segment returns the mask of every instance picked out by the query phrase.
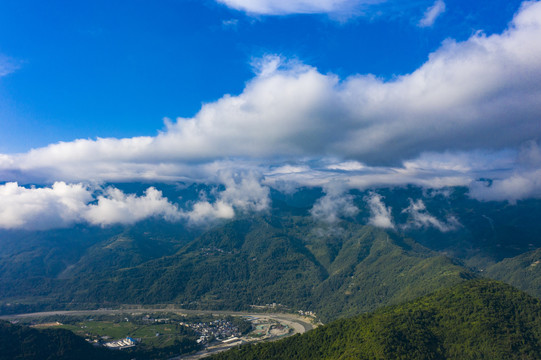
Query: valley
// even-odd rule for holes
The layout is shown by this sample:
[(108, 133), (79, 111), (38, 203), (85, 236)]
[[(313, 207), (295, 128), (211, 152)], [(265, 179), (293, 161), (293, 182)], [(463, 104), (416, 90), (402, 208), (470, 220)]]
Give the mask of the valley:
[[(541, 215), (541, 202), (536, 200), (510, 205), (504, 202), (487, 204), (470, 199), (462, 188), (457, 188), (445, 194), (428, 194), (422, 189), (410, 187), (399, 189), (382, 189), (395, 228), (384, 228), (370, 224), (373, 210), (365, 200), (371, 193), (351, 191), (349, 200), (360, 210), (356, 215), (329, 222), (314, 217), (311, 210), (323, 195), (316, 189), (302, 189), (292, 195), (275, 192), (272, 199), (273, 209), (263, 214), (245, 214), (204, 227), (191, 227), (186, 224), (149, 220), (125, 227), (83, 227), (44, 232), (0, 232), (9, 246), (0, 249), (0, 318), (31, 325), (33, 321), (64, 324), (60, 326), (101, 345), (129, 338), (140, 345), (133, 346), (130, 340), (123, 343), (127, 351), (137, 351), (137, 358), (165, 358), (192, 353), (193, 359), (238, 346), (298, 334), (311, 334), (315, 324), (324, 323), (332, 327), (333, 322), (379, 311), (390, 306), (398, 306), (455, 287), (489, 278), (503, 280), (535, 296), (540, 296), (538, 268), (541, 226), (533, 219)], [(231, 333), (219, 341), (211, 340), (196, 328), (181, 327), (182, 317), (244, 318), (267, 322), (267, 330), (257, 335)], [(166, 324), (150, 324), (142, 317), (152, 312), (151, 319), (168, 319)], [(415, 201), (422, 201), (424, 207), (420, 213), (407, 213)], [(81, 329), (94, 329), (100, 317), (105, 325), (95, 334)], [(270, 331), (273, 322), (280, 331)], [(252, 332), (259, 324), (252, 323)]]
[(0, 360), (479, 360), (541, 360), (541, 0), (450, 1), (446, 0), (256, 0), (74, 1), (0, 0)]
[[(37, 313), (16, 314), (7, 316), (0, 316), (0, 320), (5, 320), (17, 325), (28, 325), (37, 329), (66, 329), (84, 338), (95, 346), (124, 351), (128, 349), (133, 356), (168, 357), (178, 359), (199, 359), (244, 344), (274, 341), (297, 334), (302, 334), (318, 326), (313, 318), (309, 318), (289, 313), (262, 313), (192, 310), (175, 308), (171, 306), (161, 308), (125, 307), (117, 309), (108, 309), (69, 311), (53, 311)], [(174, 349), (180, 349), (181, 353), (194, 353), (190, 355), (177, 355)]]

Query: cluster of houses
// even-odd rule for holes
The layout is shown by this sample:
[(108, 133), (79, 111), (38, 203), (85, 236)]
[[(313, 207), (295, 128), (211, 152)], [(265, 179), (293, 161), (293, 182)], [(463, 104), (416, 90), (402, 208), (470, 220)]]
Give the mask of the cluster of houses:
[(214, 340), (217, 340), (225, 342), (233, 338), (238, 338), (241, 334), (239, 328), (234, 325), (229, 321), (223, 320), (216, 320), (210, 322), (188, 323), (180, 322), (180, 325), (188, 327), (197, 332), (200, 336), (197, 342), (204, 345)]
[(302, 316), (306, 316), (316, 318), (316, 316), (317, 318), (316, 313), (315, 313), (311, 311), (307, 311), (299, 310), (298, 313)]

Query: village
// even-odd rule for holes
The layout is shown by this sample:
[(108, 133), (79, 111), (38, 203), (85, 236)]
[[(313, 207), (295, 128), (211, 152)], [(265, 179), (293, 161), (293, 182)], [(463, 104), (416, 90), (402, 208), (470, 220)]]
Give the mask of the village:
[[(298, 333), (302, 333), (318, 325), (314, 318), (315, 314), (308, 311), (298, 311), (298, 314), (283, 313), (211, 311), (162, 308), (149, 311), (140, 311), (143, 309), (102, 309), (96, 310), (47, 312), (30, 316), (21, 315), (10, 319), (13, 324), (22, 322), (36, 328), (63, 328), (74, 332), (93, 345), (119, 351), (150, 351), (158, 353), (162, 351), (158, 357), (164, 358), (189, 360), (202, 358), (210, 355), (242, 344), (276, 340)], [(176, 341), (189, 336), (197, 346), (181, 355), (167, 354)], [(267, 311), (275, 309), (281, 305), (273, 303), (263, 306)]]
[[(138, 323), (167, 326), (172, 327), (178, 325), (196, 333), (198, 337), (197, 342), (202, 348), (198, 353), (178, 356), (173, 359), (199, 359), (214, 353), (222, 351), (232, 347), (248, 343), (272, 340), (281, 338), (303, 330), (289, 320), (276, 318), (265, 315), (246, 315), (239, 317), (244, 320), (244, 328), (242, 329), (232, 321), (223, 318), (207, 321), (180, 321), (168, 318), (154, 318), (149, 315), (134, 319)], [(96, 346), (102, 346), (116, 350), (132, 349), (142, 342), (149, 342), (148, 338), (126, 336), (119, 339), (114, 339), (107, 335), (97, 336), (88, 336), (86, 340)], [(169, 335), (156, 332), (152, 338), (156, 339)], [(82, 330), (86, 329), (88, 325), (81, 325)], [(124, 321), (129, 322), (127, 316)]]
[(205, 345), (213, 341), (226, 341), (237, 340), (242, 334), (238, 327), (234, 325), (229, 321), (221, 319), (209, 322), (190, 323), (180, 322), (180, 325), (187, 327), (197, 332), (200, 336), (197, 342), (202, 345)]

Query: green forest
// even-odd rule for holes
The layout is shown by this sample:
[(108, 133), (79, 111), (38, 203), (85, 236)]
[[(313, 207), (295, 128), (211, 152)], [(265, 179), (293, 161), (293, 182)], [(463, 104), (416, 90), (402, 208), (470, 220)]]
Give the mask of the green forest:
[(245, 346), (211, 357), (215, 360), (242, 359), (435, 359), (541, 359), (541, 304), (539, 300), (503, 283), (487, 280), (471, 280), (404, 304), (383, 308), (371, 313), (347, 319), (341, 319), (302, 335), (298, 335), (278, 342)]
[[(363, 200), (367, 193), (352, 191), (350, 196), (360, 211), (357, 215), (331, 223), (314, 219), (309, 210), (322, 195), (321, 189), (301, 189), (291, 195), (272, 191), (272, 210), (259, 214), (239, 214), (236, 218), (198, 227), (152, 219), (127, 226), (98, 227), (82, 226), (46, 231), (0, 231), (0, 314), (4, 315), (47, 310), (115, 308), (127, 304), (154, 306), (173, 305), (178, 308), (217, 310), (254, 310), (287, 312), (310, 311), (318, 321), (329, 325), (315, 331), (274, 344), (243, 348), (234, 353), (264, 359), (288, 344), (299, 341), (294, 347), (315, 358), (386, 358), (391, 353), (427, 353), (427, 359), (448, 358), (506, 358), (508, 351), (525, 352), (524, 358), (534, 358), (538, 333), (529, 325), (538, 322), (536, 299), (507, 286), (482, 279), (501, 280), (537, 298), (541, 296), (541, 221), (541, 200), (530, 200), (511, 205), (504, 202), (481, 202), (470, 199), (464, 188), (455, 188), (446, 195), (425, 193), (422, 188), (408, 187), (395, 189), (380, 189), (398, 226), (393, 229), (380, 229), (369, 224), (370, 211)], [(454, 218), (460, 226), (449, 232), (415, 225), (416, 220), (403, 211), (413, 199), (423, 199), (427, 212), (441, 219)], [(137, 354), (137, 358), (166, 358), (176, 352), (194, 350), (193, 339), (154, 349), (149, 347)], [(358, 345), (347, 347), (338, 334), (343, 330), (348, 333), (346, 342)], [(494, 317), (497, 307), (507, 320)], [(470, 335), (453, 334), (453, 327)], [(444, 302), (469, 298), (471, 302)], [(31, 338), (43, 342), (45, 334)], [(470, 354), (460, 354), (460, 348), (469, 349)], [(467, 311), (461, 318), (449, 317)], [(496, 348), (498, 355), (486, 355)], [(361, 323), (365, 332), (354, 327)], [(485, 352), (475, 356), (477, 348)]]

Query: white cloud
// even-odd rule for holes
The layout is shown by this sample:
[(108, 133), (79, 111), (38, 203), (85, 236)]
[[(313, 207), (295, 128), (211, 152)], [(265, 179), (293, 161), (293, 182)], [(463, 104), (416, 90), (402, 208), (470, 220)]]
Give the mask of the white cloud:
[(317, 200), (310, 211), (311, 215), (317, 220), (329, 223), (335, 223), (342, 218), (355, 216), (359, 210), (353, 203), (353, 196), (346, 193), (348, 187), (345, 182), (332, 181), (324, 186), (325, 196)]
[(357, 161), (348, 161), (344, 162), (340, 162), (342, 163), (328, 165), (327, 168), (331, 170), (354, 171), (361, 170), (366, 168), (366, 166), (361, 163)]
[(205, 197), (193, 204), (192, 210), (185, 212), (184, 217), (188, 218), (189, 222), (194, 224), (198, 224), (218, 219), (230, 219), (234, 217), (237, 211), (242, 213), (255, 212), (266, 212), (270, 207), (270, 189), (262, 185), (259, 178), (256, 173), (240, 173), (234, 174), (225, 172), (221, 174), (220, 181), (225, 187), (225, 190), (216, 193), (216, 202), (210, 203)]
[(0, 228), (9, 229), (44, 230), (54, 228), (69, 227), (76, 223), (86, 223), (103, 226), (115, 224), (131, 224), (150, 217), (160, 217), (170, 221), (178, 220), (182, 214), (177, 207), (163, 197), (161, 192), (152, 187), (147, 189), (144, 196), (128, 195), (117, 189), (113, 188), (106, 189), (105, 194), (97, 196), (97, 203), (93, 205), (94, 197), (94, 191), (81, 184), (67, 184), (63, 182), (56, 182), (50, 187), (37, 188), (33, 187), (29, 188), (21, 186), (14, 182), (0, 185)]
[(526, 171), (519, 171), (507, 178), (488, 180), (482, 180), (471, 183), (469, 195), (476, 199), (486, 201), (508, 201), (512, 203), (516, 203), (516, 201), (531, 198), (541, 198), (541, 169)]
[(261, 185), (260, 180), (255, 173), (251, 173), (247, 174), (238, 174), (234, 175), (228, 174), (222, 177), (222, 181), (226, 188), (220, 195), (221, 200), (244, 212), (257, 212), (266, 211), (270, 205), (270, 200), (269, 195), (270, 191), (268, 187)]
[(14, 59), (1, 54), (0, 55), (0, 77), (6, 76), (7, 75), (17, 70), (20, 66), (19, 62), (15, 61)]
[(411, 198), (410, 201), (410, 205), (406, 209), (402, 210), (402, 213), (406, 213), (410, 215), (409, 222), (401, 227), (405, 229), (412, 228), (426, 228), (433, 227), (442, 232), (446, 232), (458, 229), (461, 225), (457, 219), (453, 216), (448, 216), (445, 222), (440, 221), (428, 212), (424, 203), (420, 198), (414, 202)]
[(238, 19), (230, 19), (226, 20), (223, 20), (222, 22), (222, 26), (225, 28), (236, 28), (238, 25)]
[(270, 169), (271, 170), (266, 173), (269, 175), (293, 174), (298, 173), (309, 172), (311, 171), (310, 167), (304, 165), (302, 166), (298, 166), (286, 164), (287, 165), (285, 165)]
[(121, 190), (111, 187), (105, 190), (105, 195), (98, 196), (97, 203), (88, 205), (83, 218), (92, 225), (96, 225), (105, 226), (115, 224), (133, 224), (144, 219), (154, 217), (159, 217), (169, 221), (175, 221), (180, 219), (181, 213), (178, 208), (163, 197), (161, 192), (153, 187), (148, 188), (143, 196), (137, 196), (133, 194), (124, 194)]
[(25, 228), (31, 230), (39, 230), (60, 227), (66, 227), (82, 220), (82, 213), (84, 213), (86, 203), (92, 199), (91, 195), (88, 189), (80, 184), (69, 185), (63, 182), (58, 182), (49, 188), (27, 188), (19, 186), (16, 182), (0, 185), (0, 228), (7, 229)]
[(216, 0), (231, 8), (253, 14), (264, 15), (280, 15), (306, 13), (332, 13), (350, 11), (359, 5), (375, 3), (380, 1), (366, 0)]
[(516, 165), (504, 176), (497, 176), (489, 180), (482, 180), (473, 182), (470, 186), (470, 196), (476, 199), (486, 201), (502, 201), (506, 200), (512, 203), (529, 198), (541, 198), (541, 148), (536, 141), (531, 141), (524, 144), (516, 156)]
[(445, 2), (442, 0), (436, 0), (433, 5), (426, 10), (423, 18), (419, 21), (418, 26), (421, 27), (432, 27), (436, 20), (441, 14), (445, 12), (446, 8)]
[[(530, 178), (541, 165), (525, 169), (506, 153), (515, 151), (526, 141), (541, 138), (541, 41), (541, 2), (526, 2), (504, 33), (487, 36), (479, 32), (464, 42), (447, 41), (415, 72), (387, 81), (369, 75), (354, 75), (344, 79), (332, 74), (323, 74), (313, 67), (276, 56), (265, 57), (259, 62), (257, 74), (239, 95), (226, 95), (217, 101), (205, 104), (194, 117), (168, 122), (166, 130), (154, 136), (119, 139), (110, 138), (84, 139), (54, 144), (22, 154), (0, 156), (0, 178), (6, 181), (45, 182), (64, 181), (75, 182), (147, 180), (197, 181), (213, 177), (217, 170), (247, 171), (254, 170), (264, 174), (266, 183), (290, 180), (303, 185), (321, 185), (337, 177), (350, 175), (350, 186), (362, 188), (375, 184), (392, 185), (409, 183), (437, 187), (469, 184), (474, 179), (497, 172), (502, 182), (514, 175)], [(510, 162), (501, 167), (500, 155)], [(283, 164), (293, 164), (289, 174)], [(509, 188), (493, 186), (492, 191)]]
[(373, 193), (369, 196), (365, 197), (365, 200), (368, 204), (371, 215), (369, 219), (369, 224), (377, 227), (391, 229), (395, 229), (394, 223), (392, 219), (391, 211), (391, 207), (386, 207), (383, 201), (383, 197), (377, 193)]
[(235, 215), (235, 211), (231, 205), (219, 200), (214, 203), (213, 204), (206, 200), (201, 200), (194, 204), (192, 210), (184, 214), (191, 224), (199, 224), (204, 223), (218, 219), (232, 219)]
[(502, 179), (497, 179), (493, 181), (477, 181), (470, 186), (470, 196), (479, 200), (488, 201), (509, 201), (514, 204), (516, 201), (534, 197), (537, 198), (541, 198), (541, 170), (534, 171), (519, 173), (508, 178)]
[(31, 188), (20, 186), (14, 182), (0, 185), (0, 228), (9, 229), (46, 230), (46, 229), (68, 227), (78, 223), (86, 223), (91, 225), (106, 226), (118, 224), (129, 225), (148, 218), (158, 218), (172, 222), (186, 220), (194, 225), (217, 219), (232, 219), (237, 213), (264, 212), (270, 208), (269, 188), (261, 184), (255, 173), (223, 174), (221, 180), (226, 189), (216, 193), (216, 200), (211, 202), (203, 198), (193, 204), (189, 210), (183, 210), (163, 196), (162, 192), (153, 187), (148, 187), (143, 195), (127, 194), (116, 188), (109, 187), (102, 191), (100, 189), (94, 190), (81, 184), (67, 184), (63, 182), (56, 182), (51, 187)]

